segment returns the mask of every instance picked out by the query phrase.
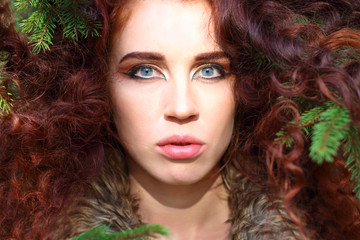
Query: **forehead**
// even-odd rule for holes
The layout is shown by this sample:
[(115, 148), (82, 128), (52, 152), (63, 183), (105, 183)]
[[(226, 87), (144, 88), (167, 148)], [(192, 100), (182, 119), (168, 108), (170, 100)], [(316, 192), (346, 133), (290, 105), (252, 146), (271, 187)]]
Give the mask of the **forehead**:
[[(211, 24), (211, 8), (208, 2), (204, 0), (196, 1), (170, 0), (136, 0), (129, 3), (123, 10), (124, 14), (120, 13), (117, 19), (118, 23), (114, 24), (118, 26), (113, 29), (113, 37), (112, 45), (119, 46), (130, 51), (139, 51), (160, 50), (168, 45), (186, 47), (191, 47), (190, 45), (198, 45), (197, 48), (202, 47), (209, 52), (209, 47), (214, 48), (215, 43), (214, 38), (213, 24)], [(190, 43), (189, 46), (184, 45), (184, 43)], [(134, 41), (137, 43), (135, 47)], [(131, 48), (136, 47), (136, 49)]]

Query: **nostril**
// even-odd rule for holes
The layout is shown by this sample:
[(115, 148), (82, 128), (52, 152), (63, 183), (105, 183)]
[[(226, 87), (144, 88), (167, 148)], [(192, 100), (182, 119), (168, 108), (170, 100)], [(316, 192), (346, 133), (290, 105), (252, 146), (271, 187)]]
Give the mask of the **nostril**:
[(181, 117), (173, 115), (165, 115), (165, 120), (173, 122), (180, 124), (185, 124), (190, 122), (195, 121), (199, 119), (199, 115), (191, 115), (184, 118), (185, 117)]

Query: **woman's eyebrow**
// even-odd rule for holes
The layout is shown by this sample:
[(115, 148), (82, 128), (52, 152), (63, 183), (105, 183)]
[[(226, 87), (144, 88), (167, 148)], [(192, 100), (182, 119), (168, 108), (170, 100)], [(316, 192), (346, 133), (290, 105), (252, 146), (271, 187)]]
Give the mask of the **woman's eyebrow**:
[(214, 52), (210, 52), (198, 54), (195, 58), (195, 61), (205, 61), (214, 60), (224, 58), (230, 59), (229, 58), (224, 52), (220, 51), (216, 51)]
[[(134, 58), (134, 59), (147, 60), (154, 60), (161, 61), (165, 60), (165, 56), (163, 54), (155, 52), (133, 52), (126, 54), (119, 62), (119, 64), (126, 60)], [(228, 57), (224, 52), (220, 51), (216, 51), (214, 52), (210, 52), (198, 54), (199, 55), (195, 56), (195, 61), (206, 61), (224, 58), (228, 58)]]
[(133, 52), (126, 54), (119, 62), (119, 64), (124, 61), (133, 58), (143, 60), (154, 60), (161, 61), (165, 59), (165, 56), (162, 54), (154, 52)]

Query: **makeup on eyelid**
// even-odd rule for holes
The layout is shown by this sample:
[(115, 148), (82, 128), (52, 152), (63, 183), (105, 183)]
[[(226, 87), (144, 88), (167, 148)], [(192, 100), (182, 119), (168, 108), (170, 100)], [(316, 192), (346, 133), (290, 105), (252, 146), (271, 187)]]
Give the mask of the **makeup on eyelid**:
[[(141, 64), (130, 68), (130, 70), (123, 72), (119, 72), (121, 73), (132, 79), (155, 79), (157, 78), (162, 79), (166, 79), (165, 75), (159, 70), (155, 67), (147, 64)], [(148, 75), (152, 73), (157, 73), (157, 75)], [(140, 73), (137, 72), (141, 71), (140, 72)]]
[[(126, 55), (119, 61), (118, 72), (131, 79), (164, 79), (168, 80), (165, 73), (169, 71), (166, 65), (166, 61), (162, 54), (158, 53), (137, 52), (133, 52)], [(226, 78), (230, 73), (229, 69), (230, 61), (225, 55), (220, 52), (216, 52), (200, 54), (194, 58), (196, 63), (190, 68), (190, 80), (200, 79), (211, 80), (220, 80)], [(154, 73), (154, 75), (150, 74)]]
[[(222, 66), (218, 64), (210, 63), (212, 64), (208, 64), (202, 65), (193, 71), (190, 75), (191, 80), (201, 79), (210, 80), (218, 80), (225, 79), (230, 73), (226, 72)], [(159, 70), (155, 67), (145, 64), (141, 64), (135, 66), (131, 68), (127, 71), (123, 71), (119, 70), (119, 74), (120, 73), (132, 79), (144, 79), (142, 80), (149, 79), (163, 79), (168, 80), (165, 75)], [(156, 75), (152, 75), (152, 73), (157, 73)]]

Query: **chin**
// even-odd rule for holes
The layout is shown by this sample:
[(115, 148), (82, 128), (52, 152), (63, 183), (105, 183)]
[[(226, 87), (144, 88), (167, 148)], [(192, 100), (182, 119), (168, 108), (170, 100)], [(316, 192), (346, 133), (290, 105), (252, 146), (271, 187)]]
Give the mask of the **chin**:
[(164, 179), (163, 182), (168, 185), (177, 186), (184, 186), (193, 185), (201, 181), (201, 178), (187, 177), (175, 177), (168, 179)]
[(166, 176), (163, 176), (160, 180), (159, 178), (157, 179), (166, 184), (175, 186), (175, 185), (179, 186), (194, 185), (201, 182), (208, 181), (216, 176), (215, 175), (211, 175), (211, 173), (202, 173), (198, 171), (194, 172), (190, 170), (186, 171), (182, 170), (184, 171), (168, 171)]

